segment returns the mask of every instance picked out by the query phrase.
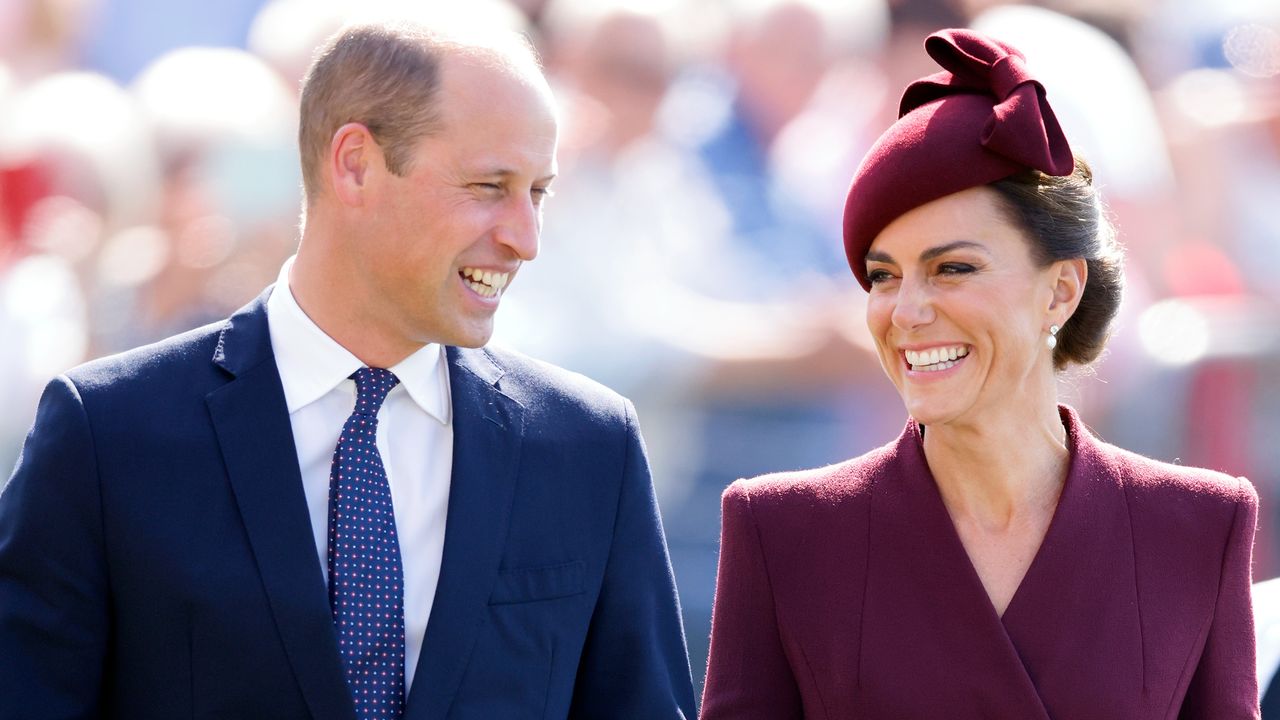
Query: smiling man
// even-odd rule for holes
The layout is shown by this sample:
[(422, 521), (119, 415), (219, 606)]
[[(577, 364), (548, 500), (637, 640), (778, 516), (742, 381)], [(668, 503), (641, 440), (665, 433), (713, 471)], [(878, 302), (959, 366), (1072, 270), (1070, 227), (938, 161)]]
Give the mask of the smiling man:
[(0, 718), (92, 717), (449, 718), (597, 717), (692, 718), (693, 697), (674, 584), (633, 408), (627, 400), (583, 378), (511, 353), (485, 349), (504, 290), (537, 254), (542, 207), (556, 170), (557, 121), (549, 89), (529, 46), (514, 38), (464, 38), (414, 26), (347, 27), (322, 47), (303, 85), (300, 134), (306, 204), (300, 247), (271, 288), (227, 321), (72, 370), (48, 385), (22, 457), (0, 499)]

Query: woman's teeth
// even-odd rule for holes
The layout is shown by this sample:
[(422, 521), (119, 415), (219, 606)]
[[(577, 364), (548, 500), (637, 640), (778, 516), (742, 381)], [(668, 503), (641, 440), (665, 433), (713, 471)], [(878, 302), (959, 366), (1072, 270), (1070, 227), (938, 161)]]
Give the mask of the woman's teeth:
[(932, 372), (945, 370), (955, 366), (958, 359), (966, 356), (969, 352), (967, 346), (960, 346), (940, 347), (923, 351), (905, 350), (905, 358), (913, 371)]

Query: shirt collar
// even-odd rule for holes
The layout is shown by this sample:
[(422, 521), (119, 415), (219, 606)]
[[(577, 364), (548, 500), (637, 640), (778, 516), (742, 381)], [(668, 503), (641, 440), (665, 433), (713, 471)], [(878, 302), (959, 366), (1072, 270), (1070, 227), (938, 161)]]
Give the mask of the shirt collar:
[[(338, 386), (363, 365), (359, 359), (323, 331), (298, 305), (289, 287), (289, 278), (294, 259), (290, 257), (283, 265), (266, 306), (272, 346), (290, 414), (314, 402)], [(451, 423), (451, 408), (447, 366), (442, 345), (431, 343), (421, 348), (391, 368), (413, 401), (425, 412), (444, 425)]]

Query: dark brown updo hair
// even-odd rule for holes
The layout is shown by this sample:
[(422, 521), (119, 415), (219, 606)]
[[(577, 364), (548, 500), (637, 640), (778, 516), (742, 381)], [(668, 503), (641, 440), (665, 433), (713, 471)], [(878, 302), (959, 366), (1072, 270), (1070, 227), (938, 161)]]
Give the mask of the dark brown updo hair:
[(1118, 311), (1123, 289), (1123, 251), (1116, 238), (1115, 229), (1106, 216), (1098, 193), (1092, 182), (1092, 171), (1083, 159), (1076, 157), (1074, 172), (1065, 176), (1051, 176), (1036, 170), (1030, 170), (990, 184), (998, 193), (1011, 220), (1025, 230), (1031, 247), (1033, 261), (1041, 268), (1060, 260), (1083, 258), (1087, 261), (1087, 280), (1077, 310), (1061, 327), (1053, 354), (1055, 370), (1061, 370), (1071, 363), (1087, 365), (1099, 357), (1109, 337), (1111, 324)]

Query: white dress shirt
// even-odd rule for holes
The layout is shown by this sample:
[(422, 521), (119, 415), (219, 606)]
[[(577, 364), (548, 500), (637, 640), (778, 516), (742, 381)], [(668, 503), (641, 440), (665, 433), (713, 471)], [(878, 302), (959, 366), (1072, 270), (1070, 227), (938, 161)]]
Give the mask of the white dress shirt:
[(1252, 593), (1257, 648), (1256, 655), (1260, 695), (1265, 695), (1270, 684), (1276, 681), (1277, 669), (1280, 665), (1280, 577), (1253, 584)]
[[(377, 445), (390, 485), (404, 576), (405, 668), (406, 694), (412, 683), (440, 573), (452, 464), (453, 436), (447, 362), (441, 345), (430, 343), (390, 369), (401, 381), (388, 395), (378, 414)], [(327, 583), (327, 540), (330, 467), (341, 429), (354, 408), (357, 388), (349, 376), (364, 364), (320, 329), (299, 307), (288, 284), (293, 258), (283, 265), (267, 304), (270, 337), (285, 395), (317, 552)]]

